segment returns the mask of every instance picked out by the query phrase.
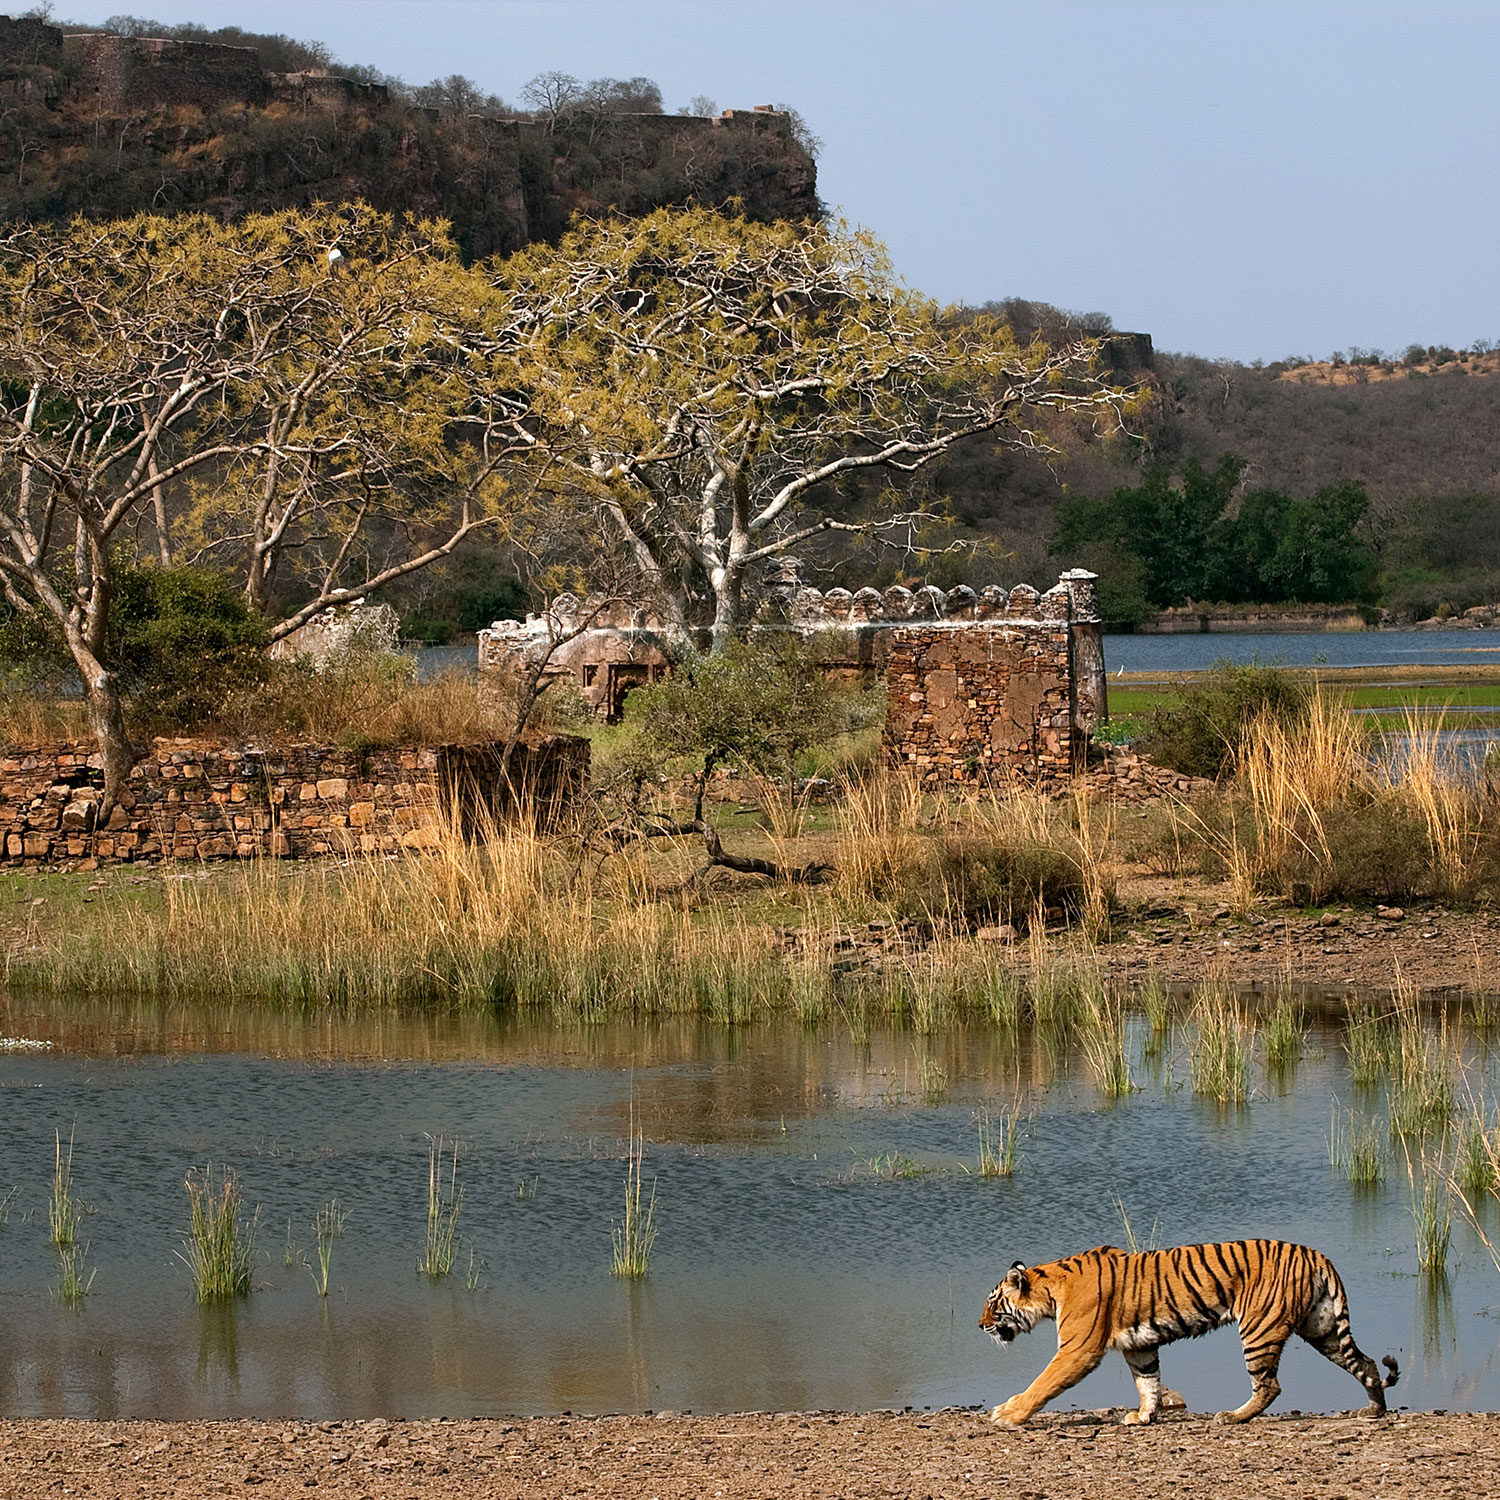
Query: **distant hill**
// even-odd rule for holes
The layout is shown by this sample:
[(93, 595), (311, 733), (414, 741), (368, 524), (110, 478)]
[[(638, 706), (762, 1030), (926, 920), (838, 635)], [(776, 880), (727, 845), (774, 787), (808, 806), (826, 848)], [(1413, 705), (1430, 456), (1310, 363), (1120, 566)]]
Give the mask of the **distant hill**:
[(1299, 498), (1350, 479), (1364, 483), (1372, 503), (1360, 529), (1378, 567), (1377, 602), (1400, 615), (1422, 618), (1500, 599), (1500, 354), (1484, 340), (1467, 350), (1413, 347), (1394, 360), (1357, 351), (1325, 360), (1252, 365), (1154, 350), (1148, 335), (1115, 331), (1106, 314), (1069, 314), (1041, 303), (1013, 299), (985, 305), (1011, 322), (1021, 337), (1097, 336), (1111, 377), (1142, 386), (1146, 399), (1128, 434), (1101, 441), (1088, 432), (1061, 425), (1051, 433), (1065, 454), (1052, 462), (975, 443), (919, 476), (918, 493), (950, 516), (949, 528), (932, 533), (934, 543), (972, 542), (976, 550), (930, 556), (918, 566), (887, 549), (863, 555), (846, 571), (879, 584), (928, 574), (945, 586), (961, 577), (975, 583), (1044, 576), (1054, 566), (1087, 559), (1051, 553), (1058, 506), (1069, 494), (1097, 498), (1140, 482), (1148, 463), (1165, 462), (1177, 470), (1191, 458), (1211, 467), (1228, 451), (1247, 460), (1241, 490), (1275, 489)]
[[(756, 219), (808, 218), (819, 214), (815, 163), (801, 142), (796, 116), (766, 107), (701, 117), (663, 114), (650, 80), (550, 118), (502, 117), (474, 107), (462, 89), (410, 91), (310, 67), (284, 73), (266, 68), (264, 47), (104, 33), (71, 33), (32, 17), (0, 18), (0, 218), (44, 220), (203, 209), (223, 216), (359, 198), (388, 211), (447, 217), (465, 254), (506, 253), (532, 241), (555, 238), (577, 211), (641, 213), (687, 200), (716, 206), (734, 197)], [(287, 43), (275, 60), (297, 63), (318, 51)], [(413, 102), (426, 92), (443, 98), (447, 108)]]

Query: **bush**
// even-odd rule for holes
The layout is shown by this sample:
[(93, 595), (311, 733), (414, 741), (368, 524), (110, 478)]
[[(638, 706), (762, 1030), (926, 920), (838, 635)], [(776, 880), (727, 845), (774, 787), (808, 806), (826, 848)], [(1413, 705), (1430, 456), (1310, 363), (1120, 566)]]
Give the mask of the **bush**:
[[(838, 849), (839, 879), (851, 896), (884, 902), (901, 915), (971, 927), (998, 921), (1026, 927), (1038, 908), (1098, 922), (1114, 905), (1114, 870), (1100, 848), (1099, 829), (1086, 830), (1062, 808), (1030, 795), (971, 801), (961, 812), (943, 799), (928, 801), (915, 782), (896, 777), (878, 777), (848, 787), (845, 804), (848, 821)], [(951, 826), (956, 811), (961, 825)]]
[(688, 656), (664, 681), (632, 691), (626, 703), (625, 728), (664, 757), (701, 756), (704, 764), (730, 764), (773, 781), (795, 776), (799, 760), (811, 750), (867, 726), (872, 698), (829, 675), (816, 651), (789, 632), (767, 632), (734, 642), (720, 653)]
[(979, 836), (953, 836), (936, 845), (930, 875), (934, 888), (922, 893), (931, 910), (971, 925), (997, 921), (1026, 926), (1036, 909), (1060, 909), (1072, 916), (1082, 912), (1086, 888), (1078, 862), (1065, 847), (1041, 840), (999, 843)]
[(267, 629), (264, 621), (251, 612), (233, 581), (226, 575), (195, 567), (124, 567), (117, 576), (107, 655), (142, 720), (157, 728), (188, 729), (216, 716), (232, 697), (265, 678)]
[[(270, 668), (264, 653), (268, 628), (249, 608), (230, 577), (201, 567), (125, 566), (117, 569), (103, 663), (115, 672), (135, 717), (148, 729), (191, 730), (216, 717), (231, 701), (265, 679)], [(10, 695), (70, 699), (79, 693), (78, 671), (55, 624), (49, 619), (12, 612), (0, 621), (0, 667)]]
[(1172, 705), (1154, 710), (1145, 733), (1135, 746), (1161, 765), (1187, 775), (1217, 778), (1233, 765), (1237, 749), (1250, 723), (1264, 716), (1289, 724), (1306, 720), (1312, 693), (1310, 686), (1282, 669), (1259, 664), (1237, 665), (1222, 659), (1199, 681), (1182, 691)]

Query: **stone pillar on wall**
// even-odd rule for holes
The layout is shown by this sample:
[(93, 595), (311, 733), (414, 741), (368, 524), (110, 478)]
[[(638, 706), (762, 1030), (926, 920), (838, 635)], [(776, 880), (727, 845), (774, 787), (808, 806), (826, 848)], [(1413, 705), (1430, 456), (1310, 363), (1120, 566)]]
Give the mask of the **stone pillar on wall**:
[(1060, 575), (1060, 582), (1066, 587), (1070, 600), (1069, 656), (1070, 660), (1070, 699), (1075, 745), (1084, 753), (1091, 737), (1108, 715), (1107, 682), (1102, 645), (1102, 622), (1098, 614), (1095, 586), (1097, 575), (1084, 569), (1073, 569)]

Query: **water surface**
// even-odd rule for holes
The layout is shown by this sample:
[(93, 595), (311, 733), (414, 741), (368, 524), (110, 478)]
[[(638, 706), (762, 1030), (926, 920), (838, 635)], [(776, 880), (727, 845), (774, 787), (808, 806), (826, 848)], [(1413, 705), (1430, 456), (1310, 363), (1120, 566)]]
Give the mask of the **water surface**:
[[(6, 1036), (51, 1042), (48, 1050), (0, 1053), (0, 1125), (9, 1144), (1, 1187), (19, 1188), (0, 1236), (0, 1413), (105, 1417), (462, 1415), (662, 1409), (725, 1410), (991, 1403), (1023, 1387), (1053, 1352), (1049, 1329), (1001, 1351), (975, 1327), (982, 1299), (1012, 1260), (1038, 1261), (1123, 1237), (1121, 1207), (1143, 1241), (1156, 1229), (1162, 1243), (1263, 1234), (1311, 1242), (1330, 1253), (1350, 1288), (1356, 1336), (1369, 1354), (1397, 1353), (1405, 1373), (1393, 1396), (1418, 1407), (1500, 1407), (1500, 1279), (1471, 1229), (1455, 1228), (1456, 1265), (1441, 1292), (1417, 1277), (1405, 1178), (1361, 1193), (1330, 1170), (1325, 1143), (1331, 1104), (1374, 1104), (1351, 1087), (1337, 1024), (1319, 1019), (1290, 1085), (1260, 1075), (1249, 1106), (1227, 1112), (1188, 1093), (1182, 1038), (1155, 1064), (1135, 1058), (1136, 1093), (1110, 1105), (1090, 1088), (1078, 1058), (1036, 1039), (968, 1029), (930, 1038), (878, 1029), (864, 1044), (841, 1031), (780, 1024), (730, 1030), (695, 1022), (566, 1030), (495, 1018), (326, 1019), (105, 1003), (77, 1007), (12, 998), (0, 1016)], [(262, 1212), (257, 1291), (229, 1308), (200, 1310), (176, 1253), (186, 1221), (185, 1172), (208, 1161), (232, 1165)], [(96, 1208), (84, 1227), (98, 1279), (77, 1311), (60, 1304), (44, 1222), (56, 1131), (75, 1131), (75, 1186)], [(429, 1135), (462, 1139), (463, 1227), (477, 1259), (436, 1284), (416, 1274), (425, 1216)], [(635, 1286), (609, 1276), (611, 1224), (620, 1211), (631, 1110), (644, 1128), (661, 1232), (648, 1278)], [(1165, 1375), (1204, 1409), (1239, 1403), (1249, 1389), (1234, 1333), (1165, 1350)], [(978, 1177), (975, 1112), (1020, 1098), (1031, 1117), (1019, 1172), (1009, 1180)], [(1343, 1409), (1362, 1399), (1355, 1382), (1297, 1344), (1283, 1361), (1281, 1409)], [(286, 1232), (306, 1252), (316, 1209), (336, 1195), (349, 1212), (325, 1304), (305, 1269), (283, 1265)], [(1124, 1363), (1113, 1355), (1067, 1399), (1091, 1407), (1134, 1399)], [(1489, 1077), (1487, 1054), (1469, 1048), (1474, 1079)]]
[(1383, 630), (1340, 632), (1142, 634), (1106, 635), (1103, 644), (1108, 672), (1169, 672), (1205, 670), (1220, 660), (1303, 667), (1321, 665), (1338, 668), (1371, 666), (1416, 668), (1439, 665), (1500, 666), (1500, 631), (1464, 630)]

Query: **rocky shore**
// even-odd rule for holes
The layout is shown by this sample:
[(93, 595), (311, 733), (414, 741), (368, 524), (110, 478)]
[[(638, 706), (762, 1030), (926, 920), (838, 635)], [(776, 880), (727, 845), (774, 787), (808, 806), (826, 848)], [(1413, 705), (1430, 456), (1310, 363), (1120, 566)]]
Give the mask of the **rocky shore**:
[(1081, 1497), (1314, 1497), (1318, 1500), (1429, 1500), (1500, 1495), (1500, 1415), (1397, 1412), (1383, 1421), (1286, 1413), (1227, 1428), (1199, 1416), (1179, 1416), (1147, 1429), (1122, 1427), (1119, 1412), (1046, 1412), (1022, 1431), (1000, 1431), (978, 1411), (620, 1416), (458, 1421), (278, 1422), (0, 1421), (0, 1500), (83, 1494), (133, 1500), (246, 1492), (269, 1497), (505, 1497), (688, 1500), (763, 1497), (1011, 1497), (1016, 1500), (1077, 1500)]

